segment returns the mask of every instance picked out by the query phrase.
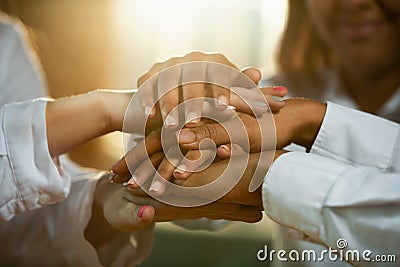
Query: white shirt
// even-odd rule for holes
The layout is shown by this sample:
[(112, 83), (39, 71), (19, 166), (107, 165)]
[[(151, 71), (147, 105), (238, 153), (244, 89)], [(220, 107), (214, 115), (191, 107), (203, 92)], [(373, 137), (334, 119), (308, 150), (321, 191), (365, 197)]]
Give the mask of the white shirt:
[[(298, 152), (287, 153), (278, 158), (271, 168), (263, 185), (263, 199), (265, 210), (269, 217), (280, 224), (299, 231), (303, 234), (303, 238), (309, 238), (333, 249), (337, 249), (336, 243), (338, 239), (345, 238), (348, 244), (347, 249), (356, 249), (360, 251), (371, 250), (374, 256), (378, 254), (395, 254), (398, 262), (400, 258), (400, 135), (399, 124), (374, 116), (328, 102), (326, 115), (319, 133), (310, 153)], [(394, 119), (400, 120), (400, 90), (398, 90), (380, 112)], [(353, 101), (340, 91), (338, 86), (331, 83), (332, 88), (327, 90), (323, 100), (335, 99), (342, 104), (352, 107), (356, 107)], [(356, 265), (369, 266), (383, 265), (377, 262), (352, 262)], [(308, 248), (303, 246), (296, 249)]]
[[(0, 74), (1, 102), (0, 115), (1, 124), (0, 133), (0, 169), (1, 173), (0, 188), (0, 220), (5, 222), (0, 222), (1, 247), (0, 252), (0, 266), (101, 266), (95, 249), (84, 237), (84, 230), (91, 217), (93, 197), (97, 182), (104, 173), (97, 171), (89, 171), (76, 166), (64, 156), (53, 160), (48, 152), (45, 119), (45, 110), (48, 99), (25, 100), (45, 95), (44, 76), (37, 58), (29, 45), (26, 30), (20, 22), (0, 13)], [(99, 253), (107, 255), (111, 266), (131, 266), (141, 262), (148, 256), (152, 245), (154, 227), (152, 225), (144, 229), (131, 234), (122, 233), (104, 245)], [(64, 199), (68, 196), (66, 200), (53, 205), (47, 205)]]
[(41, 207), (45, 204), (51, 204), (63, 199), (69, 194), (70, 179), (68, 175), (60, 171), (49, 155), (46, 136), (45, 117), (46, 99), (41, 99), (18, 102), (24, 100), (39, 97), (45, 95), (45, 85), (40, 65), (38, 60), (27, 41), (27, 33), (21, 23), (5, 15), (0, 15), (0, 83), (1, 93), (0, 102), (1, 106), (0, 111), (0, 168), (1, 172), (0, 189), (0, 220), (10, 220), (16, 213), (21, 213)]
[[(99, 260), (98, 253), (108, 262), (107, 266), (134, 266), (146, 259), (151, 251), (154, 232), (154, 224), (132, 233), (122, 233), (107, 241), (97, 252), (84, 236), (84, 231), (91, 217), (93, 200), (97, 182), (108, 174), (101, 171), (83, 168), (75, 164), (64, 156), (53, 160), (48, 153), (45, 123), (45, 110), (48, 99), (25, 100), (45, 95), (44, 75), (41, 69), (39, 61), (29, 46), (25, 29), (21, 23), (0, 13), (0, 87), (2, 91), (0, 114), (2, 128), (0, 130), (0, 169), (2, 176), (0, 191), (0, 233), (1, 240), (0, 266), (102, 266)], [(201, 219), (189, 221), (180, 221), (175, 223), (189, 229), (219, 230), (227, 225), (226, 221)]]

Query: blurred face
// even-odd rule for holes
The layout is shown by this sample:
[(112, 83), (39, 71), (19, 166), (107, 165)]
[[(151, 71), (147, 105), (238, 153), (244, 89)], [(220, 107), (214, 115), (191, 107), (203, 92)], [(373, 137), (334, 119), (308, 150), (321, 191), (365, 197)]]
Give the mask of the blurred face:
[(400, 61), (400, 0), (307, 0), (307, 7), (315, 28), (317, 32), (326, 43), (335, 53), (338, 57), (340, 62), (344, 64), (347, 68), (352, 68), (358, 70), (365, 70), (369, 73), (376, 71), (388, 71), (388, 68), (398, 68)]

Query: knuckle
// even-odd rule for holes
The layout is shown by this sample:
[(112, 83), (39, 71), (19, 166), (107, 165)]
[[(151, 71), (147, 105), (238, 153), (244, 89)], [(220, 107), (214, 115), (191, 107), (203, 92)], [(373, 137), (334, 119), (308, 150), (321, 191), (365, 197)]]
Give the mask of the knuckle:
[(204, 54), (198, 51), (192, 51), (185, 55), (186, 58), (191, 59), (196, 59), (202, 57)]
[(190, 152), (185, 156), (188, 161), (191, 161), (199, 159), (201, 155), (199, 150), (194, 150)]
[(169, 180), (169, 179), (172, 175), (172, 171), (171, 173), (166, 167), (160, 167), (157, 171), (158, 175), (163, 178)]
[(138, 87), (142, 86), (147, 79), (148, 78), (148, 74), (147, 73), (143, 75), (138, 78), (137, 83), (137, 87)]
[(231, 63), (229, 61), (223, 54), (219, 53), (213, 53), (211, 57), (212, 61), (213, 61), (227, 65), (229, 65), (230, 67)]
[(191, 180), (193, 179), (185, 179), (187, 180), (183, 180), (181, 184), (181, 186), (186, 187), (194, 187), (197, 185)]
[(216, 137), (216, 129), (214, 125), (212, 124), (208, 124), (210, 125), (206, 125), (199, 128), (199, 131), (197, 131), (197, 140), (200, 141), (206, 138), (211, 138), (212, 140), (215, 135)]

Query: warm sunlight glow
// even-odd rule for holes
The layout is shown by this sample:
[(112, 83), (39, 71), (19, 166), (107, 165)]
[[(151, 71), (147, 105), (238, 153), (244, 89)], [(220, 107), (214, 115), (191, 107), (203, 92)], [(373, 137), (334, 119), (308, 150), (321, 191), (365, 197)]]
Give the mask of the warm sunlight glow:
[[(217, 51), (225, 54), (240, 67), (251, 65), (265, 69), (271, 75), (273, 68), (272, 54), (282, 30), (285, 18), (286, 6), (286, 0), (251, 0), (247, 1), (235, 0), (185, 0), (116, 0), (114, 10), (116, 32), (118, 33), (119, 46), (123, 49), (130, 49), (124, 51), (132, 56), (137, 53), (137, 58), (148, 59), (149, 63), (168, 58), (173, 55), (185, 53), (190, 50), (199, 50), (213, 52)], [(144, 71), (150, 65), (146, 65)]]

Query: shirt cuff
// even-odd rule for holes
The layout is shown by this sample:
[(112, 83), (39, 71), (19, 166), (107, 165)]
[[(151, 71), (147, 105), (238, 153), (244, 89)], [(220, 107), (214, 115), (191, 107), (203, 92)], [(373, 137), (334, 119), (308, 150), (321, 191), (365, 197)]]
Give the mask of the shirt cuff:
[(300, 152), (290, 152), (282, 155), (273, 163), (264, 182), (262, 190), (262, 195), (265, 212), (270, 218), (280, 224), (300, 231), (311, 237), (318, 239), (320, 235), (322, 219), (322, 210), (327, 196), (335, 181), (348, 166), (328, 159), (320, 160), (321, 156)]
[(48, 148), (46, 129), (46, 108), (47, 102), (51, 99), (38, 99), (10, 104), (4, 106), (2, 122), (3, 140), (11, 171), (9, 177), (4, 178), (8, 180), (2, 182), (7, 188), (2, 197), (0, 212), (1, 218), (10, 219), (16, 214), (39, 208), (46, 204), (51, 204), (57, 202), (66, 198), (69, 192), (70, 184), (70, 176), (65, 172), (63, 172), (58, 163), (58, 158), (51, 158)]
[(400, 133), (400, 128), (398, 124), (370, 114), (338, 105), (328, 101), (327, 106), (326, 114), (317, 137), (311, 149), (310, 153), (337, 160), (355, 166), (366, 166), (378, 168), (384, 171), (391, 169), (391, 161), (396, 145), (396, 141)]

